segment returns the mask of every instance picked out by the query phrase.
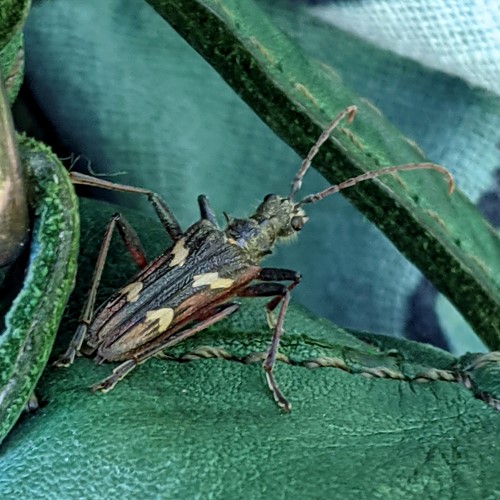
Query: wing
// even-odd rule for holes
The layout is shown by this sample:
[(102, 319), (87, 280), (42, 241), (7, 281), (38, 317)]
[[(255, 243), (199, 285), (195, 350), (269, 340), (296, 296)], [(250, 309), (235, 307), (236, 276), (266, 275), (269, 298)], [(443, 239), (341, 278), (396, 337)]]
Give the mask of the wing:
[(226, 302), (258, 275), (260, 268), (249, 263), (240, 247), (229, 242), (224, 233), (205, 220), (201, 220), (189, 228), (183, 237), (174, 246), (154, 260), (125, 286), (114, 294), (100, 307), (88, 329), (87, 345), (98, 352), (101, 357), (107, 360), (129, 359), (141, 347), (160, 336), (164, 338), (174, 334), (186, 325), (206, 317), (217, 305)]

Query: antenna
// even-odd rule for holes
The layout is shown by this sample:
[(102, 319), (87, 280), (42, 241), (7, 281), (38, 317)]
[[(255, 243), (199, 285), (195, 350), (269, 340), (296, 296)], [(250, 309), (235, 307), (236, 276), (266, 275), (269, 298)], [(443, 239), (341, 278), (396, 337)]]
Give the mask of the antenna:
[(442, 166), (431, 163), (411, 163), (402, 165), (386, 167), (379, 170), (371, 171), (362, 174), (358, 176), (354, 177), (336, 185), (333, 185), (318, 193), (306, 196), (305, 198), (298, 203), (298, 206), (305, 204), (316, 202), (330, 195), (357, 184), (364, 181), (375, 178), (379, 176), (401, 171), (405, 171), (423, 169), (431, 169), (437, 171), (447, 178), (448, 184), (448, 193), (451, 194), (454, 189), (454, 181), (450, 172)]
[(332, 132), (345, 117), (348, 116), (348, 123), (352, 123), (357, 111), (357, 107), (353, 105), (348, 107), (341, 111), (322, 133), (315, 144), (313, 145), (300, 167), (292, 182), (289, 198), (291, 199), (296, 192), (301, 188), (303, 178), (310, 166), (312, 161), (325, 141), (329, 138)]
[[(395, 166), (391, 166), (364, 173), (335, 185), (333, 185), (320, 192), (307, 196), (298, 203), (297, 206), (316, 202), (330, 195), (357, 184), (364, 181), (395, 172), (424, 169), (432, 169), (442, 174), (448, 180), (448, 191), (450, 195), (454, 189), (454, 181), (450, 172), (443, 166), (428, 162), (426, 163), (413, 163)], [(291, 191), (289, 196), (290, 200), (301, 187), (303, 178), (320, 148), (328, 139), (333, 131), (346, 116), (347, 118), (347, 123), (351, 123), (356, 115), (357, 107), (353, 105), (341, 111), (322, 133), (316, 142), (311, 148), (301, 165), (291, 184)]]

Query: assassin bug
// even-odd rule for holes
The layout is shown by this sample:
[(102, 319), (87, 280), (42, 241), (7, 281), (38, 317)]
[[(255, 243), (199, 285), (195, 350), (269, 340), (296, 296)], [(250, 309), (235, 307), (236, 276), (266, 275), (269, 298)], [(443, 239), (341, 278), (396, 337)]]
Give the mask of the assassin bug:
[[(267, 383), (277, 404), (284, 410), (290, 410), (291, 406), (280, 390), (272, 374), (291, 290), (300, 283), (301, 275), (293, 270), (260, 267), (261, 260), (270, 253), (275, 242), (299, 232), (308, 219), (303, 209), (304, 205), (318, 201), (334, 193), (363, 181), (394, 172), (418, 169), (434, 169), (447, 177), (450, 194), (454, 186), (451, 174), (443, 167), (429, 163), (399, 165), (365, 173), (306, 197), (297, 202), (292, 199), (301, 186), (303, 178), (320, 147), (344, 118), (351, 122), (356, 114), (356, 106), (350, 106), (339, 113), (324, 131), (306, 156), (292, 182), (290, 194), (285, 198), (272, 194), (266, 196), (253, 215), (246, 219), (226, 218), (226, 229), (220, 229), (206, 196), (201, 195), (198, 199), (201, 218), (184, 232), (167, 206), (156, 194), (149, 190), (108, 182), (77, 173), (71, 173), (73, 183), (120, 191), (147, 195), (161, 222), (173, 241), (173, 245), (148, 264), (137, 235), (121, 214), (115, 214), (108, 223), (98, 257), (89, 293), (75, 334), (65, 354), (55, 363), (59, 366), (69, 366), (80, 351), (87, 355), (93, 355), (97, 363), (123, 361), (107, 378), (92, 386), (92, 390), (109, 391), (134, 368), (149, 358), (218, 322), (238, 309), (239, 305), (231, 300), (237, 297), (272, 297), (266, 306), (266, 316), (273, 333), (271, 343), (263, 366)], [(140, 270), (124, 287), (117, 291), (94, 313), (96, 294), (108, 251), (111, 238), (115, 227)], [(280, 305), (277, 321), (273, 316), (273, 311)]]

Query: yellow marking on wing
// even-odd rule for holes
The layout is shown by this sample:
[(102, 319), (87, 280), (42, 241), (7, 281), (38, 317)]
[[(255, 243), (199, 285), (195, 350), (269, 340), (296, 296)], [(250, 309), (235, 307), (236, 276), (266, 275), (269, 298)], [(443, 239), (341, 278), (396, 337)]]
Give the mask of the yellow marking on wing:
[(172, 250), (173, 258), (169, 264), (169, 267), (179, 266), (183, 266), (187, 257), (189, 254), (189, 250), (185, 246), (185, 239), (180, 239), (174, 246)]
[(142, 290), (144, 286), (142, 282), (133, 282), (126, 286), (121, 289), (120, 292), (122, 295), (126, 295), (126, 298), (127, 302), (135, 302), (139, 298), (141, 290)]
[(146, 312), (146, 322), (152, 322), (158, 319), (159, 323), (159, 329), (160, 333), (166, 330), (171, 323), (173, 319), (174, 315), (174, 310), (171, 308), (160, 308), (162, 309), (153, 310)]
[(221, 278), (217, 272), (213, 272), (211, 273), (207, 273), (194, 276), (192, 287), (198, 287), (206, 285), (209, 285), (211, 289), (228, 288), (234, 283), (234, 280), (229, 278)]

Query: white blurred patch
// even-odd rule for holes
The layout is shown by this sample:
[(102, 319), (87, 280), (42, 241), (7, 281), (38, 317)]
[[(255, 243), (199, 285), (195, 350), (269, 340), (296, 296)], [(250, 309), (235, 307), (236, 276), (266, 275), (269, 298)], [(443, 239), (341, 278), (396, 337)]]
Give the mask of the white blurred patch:
[(459, 77), (468, 83), (500, 94), (500, 2), (496, 0), (361, 0), (357, 1), (338, 1), (328, 5), (312, 7), (311, 10), (314, 15), (346, 31), (354, 34), (380, 47), (417, 61), (428, 67)]

